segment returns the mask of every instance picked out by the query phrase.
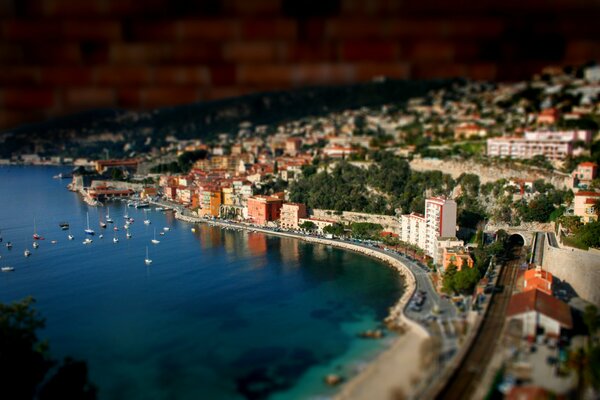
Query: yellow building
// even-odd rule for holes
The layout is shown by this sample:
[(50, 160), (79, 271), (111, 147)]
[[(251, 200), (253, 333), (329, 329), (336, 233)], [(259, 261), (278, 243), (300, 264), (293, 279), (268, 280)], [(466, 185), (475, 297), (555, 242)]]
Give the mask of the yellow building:
[(574, 215), (580, 217), (582, 222), (585, 223), (593, 222), (598, 220), (597, 210), (595, 205), (598, 200), (600, 200), (600, 192), (580, 191), (575, 194), (574, 201)]
[(224, 187), (226, 188), (222, 188), (222, 203), (225, 205), (234, 205), (234, 189), (230, 187)]

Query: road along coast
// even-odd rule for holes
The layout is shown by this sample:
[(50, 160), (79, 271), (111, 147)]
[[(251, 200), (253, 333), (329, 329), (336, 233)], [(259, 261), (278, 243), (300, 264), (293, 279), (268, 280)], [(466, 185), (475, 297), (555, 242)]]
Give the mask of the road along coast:
[(385, 399), (394, 396), (402, 396), (413, 397), (419, 383), (429, 372), (423, 364), (422, 352), (429, 340), (430, 335), (425, 328), (405, 315), (404, 310), (417, 288), (417, 282), (414, 274), (409, 267), (400, 260), (382, 250), (362, 245), (335, 240), (305, 235), (270, 230), (251, 225), (210, 220), (182, 214), (176, 210), (175, 217), (180, 220), (192, 223), (202, 223), (229, 228), (239, 228), (267, 234), (298, 239), (317, 244), (332, 246), (364, 254), (382, 261), (396, 270), (405, 279), (405, 290), (399, 300), (390, 308), (389, 313), (385, 320), (386, 324), (399, 332), (397, 338), (392, 345), (343, 386), (336, 397), (340, 399), (371, 399), (376, 398)]

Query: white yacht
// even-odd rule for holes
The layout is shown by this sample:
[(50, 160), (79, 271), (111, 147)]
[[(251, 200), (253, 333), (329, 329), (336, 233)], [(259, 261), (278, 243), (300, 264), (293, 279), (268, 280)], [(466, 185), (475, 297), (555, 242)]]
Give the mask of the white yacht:
[(90, 244), (94, 241), (90, 238), (85, 238), (83, 242), (83, 244)]
[(39, 247), (39, 243), (37, 242), (33, 242), (32, 246), (33, 246), (34, 249), (37, 249)]
[(5, 266), (1, 268), (1, 271), (4, 272), (12, 272), (14, 271), (14, 267), (6, 266)]
[(29, 257), (31, 254), (30, 250), (29, 249), (25, 249), (24, 254), (25, 257)]

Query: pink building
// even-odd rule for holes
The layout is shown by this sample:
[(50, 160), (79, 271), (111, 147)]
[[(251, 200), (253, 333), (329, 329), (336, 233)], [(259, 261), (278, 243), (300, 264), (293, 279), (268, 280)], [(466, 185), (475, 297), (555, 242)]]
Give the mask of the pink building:
[(283, 200), (279, 198), (272, 196), (257, 195), (249, 198), (247, 203), (248, 211), (248, 216), (251, 221), (262, 226), (268, 222), (278, 220), (280, 217), (280, 211), (282, 206)]

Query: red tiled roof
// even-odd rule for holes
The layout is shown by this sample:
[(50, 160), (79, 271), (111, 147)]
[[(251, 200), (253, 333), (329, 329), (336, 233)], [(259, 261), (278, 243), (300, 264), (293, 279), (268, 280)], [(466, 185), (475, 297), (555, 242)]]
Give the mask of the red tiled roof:
[(569, 306), (565, 303), (552, 296), (542, 292), (537, 289), (516, 294), (512, 296), (506, 314), (509, 317), (521, 314), (530, 311), (536, 311), (560, 323), (560, 325), (568, 329), (572, 328), (572, 319)]
[(597, 164), (594, 162), (583, 162), (578, 165), (578, 166), (589, 167), (597, 167)]
[(543, 388), (537, 386), (533, 386), (516, 386), (511, 389), (506, 398), (506, 400), (545, 400), (550, 398), (549, 393)]
[(524, 272), (524, 279), (528, 280), (537, 277), (538, 273), (540, 276), (538, 277), (545, 280), (552, 281), (553, 277), (551, 273), (545, 270), (539, 270), (539, 271), (534, 268), (528, 270)]
[(584, 191), (580, 191), (576, 193), (575, 192), (575, 196), (579, 196), (596, 197), (600, 197), (600, 192)]

